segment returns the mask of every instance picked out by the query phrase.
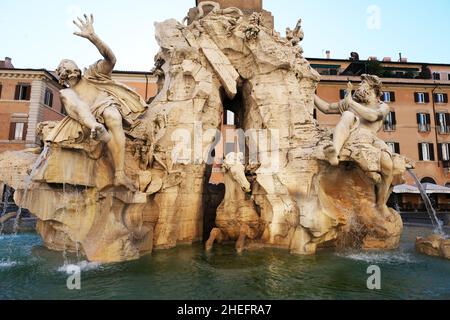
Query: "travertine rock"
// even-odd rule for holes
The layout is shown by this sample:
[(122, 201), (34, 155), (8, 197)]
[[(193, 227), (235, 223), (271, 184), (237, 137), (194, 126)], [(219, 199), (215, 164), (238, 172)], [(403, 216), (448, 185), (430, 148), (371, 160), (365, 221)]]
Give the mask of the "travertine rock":
[[(233, 109), (242, 129), (246, 132), (245, 163), (226, 166), (226, 198), (217, 210), (216, 228), (212, 240), (235, 240), (239, 251), (248, 246), (285, 248), (296, 254), (314, 254), (321, 246), (335, 246), (371, 249), (390, 249), (398, 246), (402, 227), (400, 216), (376, 196), (381, 181), (389, 188), (399, 181), (406, 167), (406, 161), (398, 155), (388, 155), (394, 163), (392, 170), (393, 180), (381, 180), (383, 170), (372, 165), (383, 148), (375, 146), (376, 132), (366, 132), (361, 141), (356, 134), (347, 139), (337, 166), (332, 166), (323, 149), (333, 138), (332, 132), (320, 129), (312, 116), (316, 102), (315, 92), (320, 76), (303, 57), (299, 42), (304, 38), (300, 23), (284, 38), (261, 22), (259, 14), (245, 15), (238, 9), (216, 7), (207, 15), (200, 9), (191, 11), (188, 27), (172, 19), (155, 25), (156, 37), (161, 49), (157, 56), (155, 73), (160, 75), (160, 90), (149, 106), (140, 107), (136, 99), (122, 100), (124, 108), (135, 102), (131, 126), (124, 126), (125, 144), (104, 144), (112, 128), (90, 124), (92, 128), (74, 115), (70, 120), (71, 125), (47, 123), (40, 126), (39, 134), (50, 147), (43, 163), (33, 170), (32, 183), (27, 187), (24, 182), (37, 158), (36, 154), (24, 152), (0, 154), (0, 180), (16, 189), (16, 201), (32, 211), (39, 219), (38, 230), (47, 247), (56, 250), (81, 250), (91, 261), (110, 262), (135, 259), (155, 249), (172, 248), (179, 244), (199, 241), (205, 236), (203, 228), (207, 170), (225, 109)], [(239, 190), (239, 184), (247, 190), (250, 185), (251, 195)], [(234, 177), (229, 176), (232, 168), (239, 171)], [(66, 128), (62, 139), (59, 133), (61, 127)], [(104, 49), (104, 44), (97, 42), (97, 46)], [(68, 70), (78, 77), (77, 70)], [(350, 102), (338, 105), (349, 107)], [(124, 161), (118, 156), (124, 152)], [(244, 164), (248, 175), (244, 177)], [(97, 109), (90, 109), (97, 116)]]
[(450, 240), (438, 235), (433, 235), (425, 238), (418, 237), (416, 241), (416, 250), (421, 253), (427, 255), (436, 257), (440, 257), (450, 259)]

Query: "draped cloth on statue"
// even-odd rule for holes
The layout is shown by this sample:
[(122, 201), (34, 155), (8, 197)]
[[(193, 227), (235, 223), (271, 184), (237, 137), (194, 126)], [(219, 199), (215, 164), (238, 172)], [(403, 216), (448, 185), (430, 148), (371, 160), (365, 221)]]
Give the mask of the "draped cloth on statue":
[[(147, 109), (147, 105), (140, 95), (128, 87), (120, 83), (113, 81), (110, 74), (101, 73), (100, 60), (86, 70), (83, 78), (101, 91), (107, 93), (107, 97), (101, 101), (90, 107), (92, 113), (98, 122), (104, 124), (103, 111), (110, 107), (114, 107), (119, 111), (122, 116), (124, 124), (124, 129), (133, 127), (138, 119)], [(77, 148), (76, 144), (81, 144), (86, 143), (90, 136), (90, 131), (81, 125), (77, 120), (68, 116), (59, 122), (45, 140), (51, 143), (65, 144), (69, 145), (74, 144), (72, 147)], [(80, 149), (85, 149), (85, 146), (80, 146)]]

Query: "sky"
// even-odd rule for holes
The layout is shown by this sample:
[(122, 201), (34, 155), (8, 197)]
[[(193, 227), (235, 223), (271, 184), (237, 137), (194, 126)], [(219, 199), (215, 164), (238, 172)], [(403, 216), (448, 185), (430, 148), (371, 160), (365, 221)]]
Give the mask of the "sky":
[[(62, 58), (74, 59), (81, 67), (86, 67), (101, 58), (95, 47), (86, 40), (72, 35), (76, 29), (71, 20), (85, 13), (94, 14), (96, 32), (114, 51), (118, 60), (116, 70), (151, 70), (158, 47), (154, 35), (154, 22), (174, 18), (181, 21), (190, 7), (195, 6), (195, 0), (0, 0), (0, 59), (6, 56), (11, 57), (16, 68), (43, 68), (54, 70)], [(447, 15), (450, 10), (450, 1), (443, 0), (264, 0), (264, 8), (274, 13), (276, 29), (284, 35), (284, 31), (289, 25), (292, 29), (299, 18), (303, 19), (305, 38), (302, 44), (306, 57), (325, 58), (325, 51), (330, 49), (332, 58), (347, 59), (352, 51), (358, 52), (363, 60), (371, 55), (379, 58), (390, 57), (397, 61), (400, 52), (411, 61), (420, 62), (450, 63), (450, 20)]]

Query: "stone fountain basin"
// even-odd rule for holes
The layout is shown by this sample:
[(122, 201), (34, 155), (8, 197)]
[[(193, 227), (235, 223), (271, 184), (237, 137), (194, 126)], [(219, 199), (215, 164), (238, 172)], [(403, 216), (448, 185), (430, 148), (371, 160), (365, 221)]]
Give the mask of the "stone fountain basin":
[(445, 258), (450, 260), (450, 239), (445, 238), (444, 236), (438, 235), (432, 235), (425, 238), (419, 236), (416, 240), (416, 249), (418, 252), (429, 256)]

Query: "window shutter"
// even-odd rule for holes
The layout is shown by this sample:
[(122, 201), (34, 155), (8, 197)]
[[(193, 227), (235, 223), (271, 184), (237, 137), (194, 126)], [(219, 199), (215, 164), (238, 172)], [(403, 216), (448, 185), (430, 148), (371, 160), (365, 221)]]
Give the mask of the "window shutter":
[(440, 121), (440, 113), (436, 113), (435, 116), (435, 120), (436, 126), (439, 126), (441, 124)]
[(420, 124), (420, 118), (421, 114), (419, 113), (417, 113), (416, 117), (417, 115), (417, 124)]
[(1, 100), (2, 90), (2, 86), (0, 83), (0, 98)]
[(447, 127), (450, 126), (450, 114), (449, 113), (445, 113), (445, 118)]
[(444, 103), (448, 103), (448, 94), (445, 93), (444, 96)]
[(437, 95), (435, 92), (433, 95), (433, 101), (436, 102), (437, 102), (438, 98), (437, 100)]
[(431, 115), (430, 114), (426, 114), (426, 121), (427, 125), (431, 125)]
[(29, 101), (31, 97), (31, 86), (27, 86), (25, 87), (26, 89), (26, 95), (25, 100)]
[(14, 140), (15, 136), (16, 123), (10, 123), (9, 139), (10, 140)]
[(23, 141), (26, 141), (27, 130), (28, 128), (28, 123), (24, 123), (22, 138)]
[(429, 145), (430, 155), (430, 159), (431, 161), (435, 161), (435, 155), (434, 148), (434, 144), (430, 143)]
[(15, 98), (13, 99), (18, 100), (19, 100), (20, 86), (21, 85), (16, 85), (15, 92)]
[(422, 145), (423, 144), (419, 143), (418, 146), (419, 160), (422, 161), (423, 161)]
[(396, 101), (395, 92), (390, 92), (390, 94), (391, 102), (395, 102)]
[(50, 104), (49, 102), (51, 108), (52, 106), (53, 108), (53, 92), (50, 91)]
[(414, 94), (414, 99), (415, 103), (418, 103), (419, 101), (419, 95), (416, 91)]
[(399, 143), (395, 143), (395, 153), (400, 154), (400, 144)]
[(438, 160), (440, 161), (444, 160), (443, 159), (442, 144), (440, 143), (438, 143)]
[(393, 125), (397, 125), (396, 117), (396, 113), (395, 112), (391, 112), (392, 116), (392, 123)]
[(341, 89), (343, 90), (340, 90), (340, 98), (341, 100), (345, 98), (345, 93), (346, 95), (345, 90)]
[(430, 103), (430, 94), (428, 93), (423, 94), (425, 95), (425, 103)]

